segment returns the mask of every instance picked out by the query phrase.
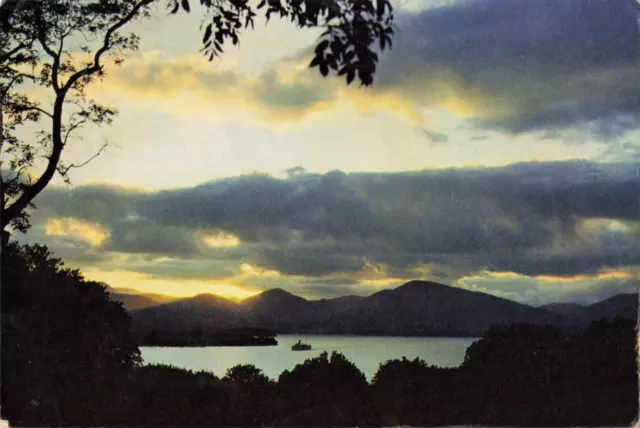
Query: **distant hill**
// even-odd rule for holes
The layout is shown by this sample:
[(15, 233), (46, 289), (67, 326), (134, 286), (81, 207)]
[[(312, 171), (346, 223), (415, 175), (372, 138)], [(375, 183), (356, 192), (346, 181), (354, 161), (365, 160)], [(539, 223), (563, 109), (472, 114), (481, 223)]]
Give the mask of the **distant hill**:
[(493, 325), (500, 325), (518, 323), (565, 325), (571, 324), (566, 317), (560, 314), (542, 309), (535, 308), (491, 295), (424, 281), (411, 281), (395, 289), (380, 291), (360, 301), (349, 311), (329, 318), (312, 326), (308, 332), (375, 335), (399, 335), (422, 336), (436, 335), (457, 336), (477, 336)]
[(248, 298), (239, 303), (245, 315), (245, 322), (250, 325), (274, 330), (281, 333), (295, 332), (299, 326), (307, 323), (316, 318), (317, 312), (314, 303), (279, 288), (276, 288)]
[(586, 309), (589, 320), (597, 320), (603, 318), (607, 318), (612, 319), (617, 317), (635, 320), (637, 319), (638, 309), (638, 294), (634, 293), (630, 294), (620, 294), (589, 306)]
[(104, 283), (100, 283), (105, 287), (112, 301), (121, 301), (125, 309), (129, 311), (158, 305), (170, 302), (179, 299), (175, 297), (152, 293), (142, 293), (132, 289), (116, 288), (111, 287)]
[(477, 336), (493, 325), (524, 323), (543, 325), (572, 326), (583, 324), (571, 311), (580, 311), (580, 306), (554, 306), (543, 308), (536, 308), (487, 294), (425, 281), (411, 281), (395, 289), (381, 291), (367, 297), (349, 296), (333, 299), (307, 300), (281, 289), (274, 289), (246, 299), (239, 303), (213, 295), (204, 295), (131, 311), (134, 325), (138, 331), (190, 332), (194, 330), (213, 331), (230, 328), (251, 327), (270, 329), (280, 333), (319, 334), (403, 335), (426, 336), (432, 335), (453, 336)]
[(567, 303), (549, 304), (542, 307), (548, 310), (563, 314), (585, 324), (604, 318), (611, 319), (618, 317), (636, 321), (638, 310), (638, 295), (634, 293), (628, 294), (619, 294), (589, 306), (583, 306), (575, 304)]
[(553, 303), (539, 307), (544, 309), (564, 315), (571, 319), (578, 324), (586, 324), (589, 322), (586, 307), (579, 304), (573, 303)]
[(134, 323), (134, 329), (138, 332), (142, 331), (155, 330), (174, 333), (179, 332), (189, 332), (193, 330), (214, 331), (242, 326), (242, 310), (238, 304), (230, 300), (210, 294), (201, 294), (190, 298), (186, 298), (160, 305), (131, 311), (131, 315)]

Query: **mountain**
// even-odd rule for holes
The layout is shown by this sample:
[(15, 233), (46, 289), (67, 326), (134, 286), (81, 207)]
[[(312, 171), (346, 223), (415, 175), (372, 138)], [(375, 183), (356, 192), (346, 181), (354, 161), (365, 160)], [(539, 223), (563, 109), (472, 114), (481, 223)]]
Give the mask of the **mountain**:
[(589, 320), (593, 321), (603, 318), (608, 318), (610, 319), (618, 317), (636, 320), (638, 312), (638, 294), (633, 293), (631, 294), (619, 294), (600, 302), (591, 305), (586, 308), (586, 312)]
[(360, 301), (348, 312), (333, 316), (312, 326), (308, 332), (374, 335), (415, 335), (419, 336), (436, 335), (469, 336), (478, 336), (492, 325), (510, 324), (517, 323), (567, 325), (571, 322), (563, 315), (542, 309), (536, 308), (479, 292), (475, 292), (431, 282), (419, 281), (411, 281), (395, 289), (380, 291)]
[(109, 294), (111, 300), (122, 302), (125, 309), (129, 311), (158, 305), (172, 301), (179, 299), (175, 297), (152, 293), (143, 293), (136, 290), (123, 288), (114, 288), (105, 283), (101, 283)]
[(411, 281), (393, 290), (384, 290), (367, 297), (348, 296), (335, 299), (307, 300), (281, 289), (270, 290), (237, 303), (214, 295), (201, 295), (131, 312), (137, 331), (154, 330), (174, 332), (186, 332), (199, 329), (207, 331), (241, 327), (254, 327), (271, 329), (279, 333), (320, 334), (407, 335), (417, 335), (478, 336), (492, 325), (519, 323), (548, 324), (560, 326), (575, 325), (576, 321), (567, 315), (543, 308), (536, 308), (487, 294), (462, 289), (432, 282)]
[(193, 297), (182, 299), (168, 303), (147, 308), (131, 311), (135, 331), (157, 330), (167, 332), (188, 332), (194, 330), (213, 331), (241, 326), (242, 317), (242, 310), (238, 304), (230, 300), (211, 294), (201, 294)]
[(241, 301), (240, 306), (245, 313), (245, 322), (250, 325), (273, 330), (281, 333), (294, 332), (299, 325), (305, 324), (312, 320), (318, 315), (314, 303), (279, 288), (275, 288)]
[(619, 294), (597, 303), (585, 307), (577, 304), (567, 303), (559, 303), (546, 305), (541, 308), (561, 313), (577, 321), (582, 324), (586, 324), (603, 318), (612, 319), (619, 317), (633, 320), (637, 320), (638, 308), (638, 294)]
[(558, 313), (564, 315), (573, 320), (576, 324), (580, 324), (580, 325), (589, 323), (589, 318), (586, 311), (586, 307), (579, 304), (573, 303), (554, 303), (550, 304), (544, 305), (539, 308)]

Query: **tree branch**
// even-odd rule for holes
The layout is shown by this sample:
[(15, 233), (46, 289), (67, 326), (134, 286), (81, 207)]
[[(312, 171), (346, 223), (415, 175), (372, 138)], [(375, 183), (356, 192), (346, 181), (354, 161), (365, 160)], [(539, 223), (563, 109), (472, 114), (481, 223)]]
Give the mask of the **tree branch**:
[(5, 208), (4, 215), (0, 220), (2, 231), (12, 219), (18, 218), (23, 211), (29, 206), (34, 198), (46, 187), (53, 177), (56, 171), (64, 145), (63, 141), (61, 137), (62, 127), (61, 123), (64, 98), (64, 94), (61, 93), (57, 96), (54, 104), (52, 134), (52, 151), (46, 168), (42, 175), (31, 185), (25, 188), (23, 192), (17, 200), (9, 206)]
[(37, 106), (30, 106), (32, 107), (25, 108), (21, 110), (22, 112), (31, 111), (37, 111), (47, 116), (52, 119), (53, 119), (53, 114)]
[[(58, 80), (58, 73), (60, 65), (60, 55), (58, 54), (49, 47), (46, 42), (46, 38), (44, 30), (44, 24), (40, 23), (38, 26), (38, 39), (45, 52), (53, 59), (52, 70), (52, 74), (51, 79), (53, 87), (56, 93), (60, 92), (60, 86)], [(61, 45), (62, 47), (62, 40)]]
[(104, 39), (103, 44), (95, 53), (92, 65), (81, 70), (72, 75), (62, 89), (63, 92), (68, 91), (81, 77), (90, 75), (101, 70), (101, 66), (100, 62), (101, 58), (110, 48), (110, 44), (111, 38), (116, 31), (127, 23), (145, 6), (152, 3), (155, 0), (142, 0), (133, 7), (131, 11), (109, 28), (106, 33)]
[(66, 145), (69, 137), (72, 132), (87, 122), (89, 120), (86, 118), (83, 119), (69, 126), (70, 127), (66, 130), (65, 135), (63, 139), (63, 145)]
[(80, 168), (85, 166), (88, 164), (104, 152), (104, 151), (108, 145), (108, 142), (105, 142), (99, 150), (87, 160), (79, 164), (73, 164), (73, 163), (65, 167), (62, 167), (58, 168), (58, 172), (62, 175), (66, 175), (69, 170), (73, 168)]
[(6, 53), (2, 54), (2, 56), (0, 56), (0, 64), (10, 60), (12, 56), (21, 50), (29, 46), (31, 44), (29, 43), (23, 42), (17, 45), (17, 46)]

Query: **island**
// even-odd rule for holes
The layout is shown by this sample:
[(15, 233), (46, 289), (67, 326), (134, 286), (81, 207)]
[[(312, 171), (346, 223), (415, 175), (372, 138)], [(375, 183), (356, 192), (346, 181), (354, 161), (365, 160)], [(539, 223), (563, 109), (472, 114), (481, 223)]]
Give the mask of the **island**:
[(266, 329), (254, 328), (249, 327), (245, 328), (236, 328), (220, 330), (209, 332), (198, 329), (195, 329), (189, 332), (182, 332), (174, 333), (151, 330), (139, 338), (138, 344), (140, 346), (175, 347), (194, 347), (217, 346), (274, 346), (278, 344), (276, 339), (277, 333)]

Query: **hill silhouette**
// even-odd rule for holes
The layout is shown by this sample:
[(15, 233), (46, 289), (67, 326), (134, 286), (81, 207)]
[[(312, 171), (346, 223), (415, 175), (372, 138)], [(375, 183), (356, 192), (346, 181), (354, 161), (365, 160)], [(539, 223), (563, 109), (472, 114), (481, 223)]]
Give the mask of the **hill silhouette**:
[(382, 290), (367, 297), (349, 296), (332, 299), (308, 300), (278, 288), (250, 297), (238, 303), (212, 294), (206, 294), (131, 311), (137, 332), (153, 330), (177, 333), (198, 330), (209, 332), (232, 328), (249, 327), (268, 329), (279, 333), (431, 336), (478, 336), (492, 326), (514, 324), (551, 325), (559, 327), (582, 326), (595, 319), (620, 317), (635, 319), (635, 295), (620, 295), (588, 307), (570, 304), (553, 305), (537, 308), (484, 293), (472, 291), (433, 282), (414, 280), (394, 289)]
[(110, 299), (114, 301), (118, 301), (122, 303), (125, 309), (130, 311), (132, 310), (155, 306), (177, 300), (181, 298), (155, 293), (144, 293), (136, 290), (123, 288), (114, 288), (103, 282), (99, 283), (104, 286), (109, 294)]
[(585, 324), (602, 319), (613, 319), (618, 318), (636, 320), (638, 311), (638, 293), (630, 293), (616, 295), (602, 301), (586, 306), (570, 303), (560, 303), (545, 305), (542, 308), (566, 315), (578, 323)]
[(182, 299), (168, 303), (147, 308), (132, 311), (131, 315), (134, 320), (134, 329), (138, 332), (149, 330), (155, 330), (174, 333), (179, 332), (190, 332), (194, 330), (211, 331), (242, 326), (242, 310), (238, 304), (222, 297), (211, 294), (200, 294), (193, 297)]

